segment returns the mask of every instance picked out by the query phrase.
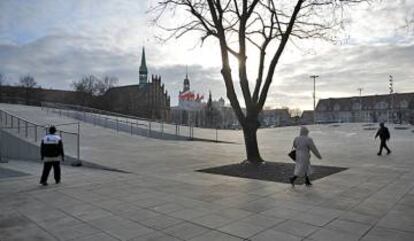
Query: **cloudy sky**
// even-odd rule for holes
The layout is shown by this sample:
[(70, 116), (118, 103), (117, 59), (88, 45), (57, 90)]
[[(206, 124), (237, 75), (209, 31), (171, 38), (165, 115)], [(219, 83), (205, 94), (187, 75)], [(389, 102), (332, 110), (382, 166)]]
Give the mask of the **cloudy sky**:
[[(100, 76), (108, 75), (118, 77), (121, 85), (137, 84), (141, 49), (145, 44), (148, 68), (151, 74), (161, 75), (174, 105), (178, 102), (177, 98), (178, 92), (181, 88), (187, 65), (192, 89), (205, 95), (211, 90), (214, 98), (225, 97), (225, 88), (219, 72), (220, 65), (216, 43), (212, 41), (200, 46), (197, 36), (188, 36), (182, 39), (173, 39), (165, 43), (158, 41), (155, 33), (159, 34), (159, 30), (150, 25), (151, 16), (145, 13), (151, 4), (146, 0), (0, 0), (0, 72), (5, 75), (9, 84), (16, 83), (21, 75), (31, 74), (43, 88), (70, 89), (71, 82), (89, 74)], [(363, 94), (388, 94), (388, 80), (390, 73), (394, 78), (395, 92), (414, 92), (414, 0), (384, 0), (371, 2), (350, 10), (344, 14), (345, 30), (338, 35), (339, 42), (331, 43), (318, 40), (302, 42), (296, 41), (289, 43), (277, 69), (267, 102), (267, 107), (276, 107), (287, 106), (293, 108), (312, 109), (312, 81), (308, 75), (316, 74), (320, 76), (317, 80), (317, 98), (323, 98), (359, 95), (356, 88), (363, 88)]]

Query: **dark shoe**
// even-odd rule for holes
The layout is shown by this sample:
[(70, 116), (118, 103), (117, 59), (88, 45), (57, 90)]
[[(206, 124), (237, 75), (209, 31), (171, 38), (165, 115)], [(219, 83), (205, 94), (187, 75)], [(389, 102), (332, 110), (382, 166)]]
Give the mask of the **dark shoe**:
[(46, 182), (40, 182), (41, 185), (46, 186), (49, 184)]
[(296, 178), (294, 177), (290, 177), (289, 180), (293, 188), (295, 186), (294, 182)]
[(381, 153), (377, 153), (378, 157), (379, 156), (383, 155)]
[(58, 184), (61, 182), (59, 181), (54, 182), (57, 184)]
[(387, 155), (391, 154), (391, 151), (389, 151), (388, 150)]
[(308, 186), (312, 186), (312, 184), (309, 179), (310, 178), (306, 178), (305, 181), (305, 185)]

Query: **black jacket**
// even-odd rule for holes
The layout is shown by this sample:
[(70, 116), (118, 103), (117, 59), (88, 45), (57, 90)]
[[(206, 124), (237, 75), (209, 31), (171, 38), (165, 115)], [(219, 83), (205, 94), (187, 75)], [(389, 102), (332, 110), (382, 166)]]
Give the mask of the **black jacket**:
[(45, 157), (48, 158), (52, 158), (61, 157), (63, 161), (64, 155), (63, 144), (61, 139), (60, 136), (52, 134), (48, 134), (42, 139), (41, 146), (41, 157), (42, 161)]
[(390, 133), (387, 127), (380, 127), (380, 128), (377, 132), (375, 136), (376, 139), (379, 136), (381, 140), (389, 140), (390, 138)]

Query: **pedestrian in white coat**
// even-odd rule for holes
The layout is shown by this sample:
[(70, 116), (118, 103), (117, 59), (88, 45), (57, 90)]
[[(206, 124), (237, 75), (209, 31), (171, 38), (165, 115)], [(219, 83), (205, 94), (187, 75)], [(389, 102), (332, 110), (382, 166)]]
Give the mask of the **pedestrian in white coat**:
[(301, 127), (300, 131), (300, 135), (294, 139), (293, 146), (296, 151), (296, 162), (295, 167), (294, 174), (289, 180), (293, 187), (294, 183), (297, 177), (305, 177), (305, 183), (307, 187), (312, 185), (309, 179), (309, 175), (311, 175), (313, 171), (310, 162), (310, 150), (317, 158), (322, 159), (322, 158), (312, 139), (313, 138), (308, 137), (309, 131), (306, 127)]

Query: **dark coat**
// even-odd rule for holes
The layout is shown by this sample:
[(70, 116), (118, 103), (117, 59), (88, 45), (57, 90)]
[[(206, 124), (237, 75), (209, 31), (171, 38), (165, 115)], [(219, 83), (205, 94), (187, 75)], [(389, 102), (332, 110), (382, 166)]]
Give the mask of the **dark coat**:
[(380, 127), (380, 128), (377, 132), (375, 136), (376, 139), (379, 136), (381, 140), (389, 140), (390, 138), (390, 133), (387, 127)]

